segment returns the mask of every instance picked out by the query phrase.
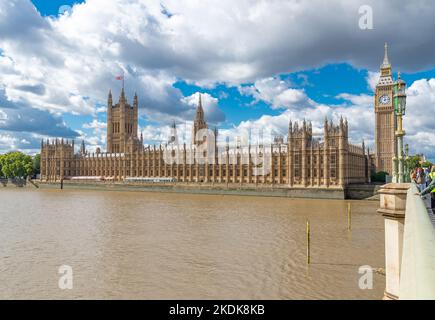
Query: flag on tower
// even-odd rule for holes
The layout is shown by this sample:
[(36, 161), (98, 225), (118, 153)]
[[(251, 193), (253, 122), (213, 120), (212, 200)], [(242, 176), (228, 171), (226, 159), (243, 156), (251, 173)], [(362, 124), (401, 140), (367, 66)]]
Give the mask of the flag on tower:
[(122, 88), (124, 88), (124, 72), (122, 75), (118, 75), (116, 76), (116, 80), (122, 80)]

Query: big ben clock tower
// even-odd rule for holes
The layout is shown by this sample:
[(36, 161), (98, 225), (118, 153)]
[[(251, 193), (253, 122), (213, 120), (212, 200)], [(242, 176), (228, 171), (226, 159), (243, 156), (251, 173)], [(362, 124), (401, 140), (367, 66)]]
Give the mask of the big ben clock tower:
[(393, 93), (394, 85), (391, 66), (388, 57), (388, 47), (385, 43), (385, 53), (383, 62), (380, 68), (381, 73), (380, 78), (375, 91), (375, 132), (375, 163), (377, 171), (385, 171), (392, 175), (392, 160), (396, 153), (395, 151), (397, 147), (396, 144), (395, 132), (397, 127), (393, 103)]

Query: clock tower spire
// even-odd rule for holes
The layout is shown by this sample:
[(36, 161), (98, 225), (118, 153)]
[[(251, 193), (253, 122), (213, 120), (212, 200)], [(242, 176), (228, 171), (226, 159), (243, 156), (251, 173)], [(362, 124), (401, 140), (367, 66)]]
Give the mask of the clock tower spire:
[(392, 175), (392, 160), (396, 153), (396, 142), (395, 133), (397, 125), (394, 113), (393, 98), (393, 91), (394, 83), (392, 75), (392, 70), (388, 55), (388, 46), (386, 42), (384, 49), (384, 58), (380, 68), (380, 78), (375, 90), (375, 99), (374, 103), (375, 109), (375, 162), (377, 171), (385, 171)]
[(380, 67), (380, 77), (378, 85), (389, 85), (393, 83), (392, 74), (392, 70), (388, 55), (388, 45), (389, 44), (385, 43), (384, 50), (385, 50), (384, 55), (384, 59)]

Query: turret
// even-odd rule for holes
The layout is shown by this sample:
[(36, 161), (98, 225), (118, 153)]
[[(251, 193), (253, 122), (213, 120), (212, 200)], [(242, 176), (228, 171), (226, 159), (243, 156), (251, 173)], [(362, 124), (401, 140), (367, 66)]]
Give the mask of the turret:
[(125, 95), (125, 93), (124, 86), (121, 90), (120, 99), (119, 97), (119, 102), (120, 104), (124, 104), (124, 106), (127, 101)]
[(201, 94), (199, 94), (199, 98), (198, 105), (196, 112), (196, 116), (194, 121), (192, 135), (192, 142), (193, 144), (197, 144), (196, 137), (197, 133), (202, 129), (207, 129), (208, 127), (206, 121), (205, 123), (204, 115), (204, 111), (202, 105), (202, 99)]
[(214, 131), (214, 135), (215, 151), (215, 155), (217, 158), (218, 154), (218, 130), (216, 126), (215, 125)]
[(111, 90), (109, 90), (108, 99), (108, 108), (113, 106), (113, 101), (112, 94)]
[(344, 135), (347, 139), (348, 135), (348, 122), (347, 118), (345, 118), (344, 123)]
[(171, 126), (171, 134), (169, 143), (176, 144), (178, 143), (177, 134), (176, 124), (174, 120)]
[(133, 117), (134, 115), (133, 128), (132, 133), (134, 137), (137, 137), (138, 121), (138, 98), (137, 93), (135, 93), (133, 101)]
[(86, 153), (85, 143), (83, 139), (82, 142), (80, 150), (81, 155), (85, 155)]
[(134, 95), (133, 107), (137, 107), (138, 105), (138, 97), (136, 92)]

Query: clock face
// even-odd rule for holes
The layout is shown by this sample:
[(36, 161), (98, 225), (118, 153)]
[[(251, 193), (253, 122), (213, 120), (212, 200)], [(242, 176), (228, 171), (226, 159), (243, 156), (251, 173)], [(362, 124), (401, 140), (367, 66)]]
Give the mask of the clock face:
[(379, 102), (384, 105), (389, 103), (390, 101), (390, 97), (386, 95), (384, 95), (379, 98)]

